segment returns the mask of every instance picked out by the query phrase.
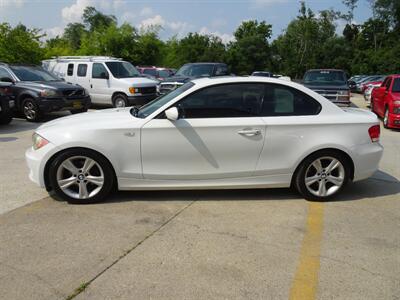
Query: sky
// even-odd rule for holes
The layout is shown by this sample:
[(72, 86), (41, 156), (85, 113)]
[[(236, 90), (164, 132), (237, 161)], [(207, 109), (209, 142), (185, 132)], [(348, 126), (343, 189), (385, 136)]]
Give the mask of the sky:
[[(145, 1), (131, 0), (0, 0), (0, 23), (5, 22), (15, 25), (21, 23), (29, 27), (40, 28), (46, 33), (49, 38), (62, 34), (64, 27), (71, 22), (80, 22), (83, 10), (88, 6), (93, 6), (103, 13), (115, 15), (120, 23), (128, 22), (138, 28), (145, 28), (151, 25), (161, 25), (162, 29), (160, 33), (161, 38), (166, 39), (175, 35), (181, 37), (190, 32), (196, 32), (217, 35), (226, 43), (232, 40), (234, 30), (240, 25), (242, 21), (254, 19), (272, 24), (273, 38), (279, 36), (293, 18), (298, 14), (299, 6), (299, 0), (149, 0)], [(341, 0), (306, 0), (306, 4), (315, 12), (331, 8), (345, 12), (346, 10)], [(361, 23), (371, 16), (371, 12), (368, 0), (359, 0), (358, 6), (355, 11), (354, 23)], [(343, 21), (337, 21), (337, 31), (340, 32), (344, 25)]]

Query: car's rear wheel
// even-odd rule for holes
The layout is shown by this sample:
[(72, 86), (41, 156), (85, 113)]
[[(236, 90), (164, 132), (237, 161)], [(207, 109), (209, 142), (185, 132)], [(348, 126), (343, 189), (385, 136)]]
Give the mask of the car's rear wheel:
[(31, 122), (37, 122), (41, 120), (42, 118), (42, 113), (39, 108), (37, 104), (35, 103), (34, 99), (30, 98), (26, 98), (22, 103), (22, 112), (24, 116), (26, 119), (27, 120)]
[(113, 97), (113, 106), (117, 108), (124, 107), (128, 106), (128, 101), (126, 96), (122, 94), (118, 94)]
[(114, 175), (112, 167), (106, 158), (94, 151), (83, 149), (72, 149), (61, 153), (52, 163), (49, 170), (49, 175), (50, 183), (56, 195), (60, 198), (74, 204), (80, 204), (95, 203), (104, 199), (110, 192), (113, 186), (114, 180)]
[(372, 97), (371, 96), (370, 104), (370, 108), (371, 112), (375, 113), (374, 108), (374, 101)]
[(383, 124), (385, 128), (388, 128), (389, 124), (389, 111), (387, 106), (385, 109), (383, 121)]
[(349, 181), (351, 169), (347, 160), (341, 153), (335, 151), (327, 150), (325, 151), (321, 151), (311, 155), (303, 161), (295, 175), (295, 186), (297, 190), (305, 199), (315, 201), (321, 201), (328, 200), (339, 194)]

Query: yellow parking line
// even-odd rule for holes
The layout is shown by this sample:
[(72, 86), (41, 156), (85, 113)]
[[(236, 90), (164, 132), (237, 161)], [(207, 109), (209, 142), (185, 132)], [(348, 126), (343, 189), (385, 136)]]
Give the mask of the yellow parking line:
[(292, 285), (289, 298), (291, 300), (311, 300), (315, 299), (317, 290), (319, 269), (320, 269), (320, 252), (323, 229), (323, 213), (324, 207), (322, 203), (314, 202), (310, 202), (309, 204), (307, 224), (306, 232), (303, 240), (299, 259), (299, 263), (296, 272)]

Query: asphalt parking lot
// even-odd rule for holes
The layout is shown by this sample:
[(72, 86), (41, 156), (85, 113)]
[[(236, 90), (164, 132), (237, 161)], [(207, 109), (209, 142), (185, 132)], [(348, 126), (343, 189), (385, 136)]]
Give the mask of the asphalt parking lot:
[[(386, 147), (379, 171), (370, 179), (350, 185), (337, 200), (324, 203), (307, 202), (287, 189), (214, 191), (122, 192), (112, 196), (105, 203), (80, 206), (55, 201), (28, 180), (23, 152), (31, 145), (31, 134), (38, 125), (16, 119), (10, 126), (0, 129), (0, 298), (7, 299), (304, 299), (400, 299), (400, 131), (382, 129), (381, 143)], [(363, 99), (358, 96), (352, 99), (358, 107), (366, 107)]]

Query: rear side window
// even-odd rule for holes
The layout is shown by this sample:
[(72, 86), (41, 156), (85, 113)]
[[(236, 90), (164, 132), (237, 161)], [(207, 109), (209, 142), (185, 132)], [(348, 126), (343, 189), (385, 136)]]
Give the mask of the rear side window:
[(258, 116), (260, 111), (262, 99), (264, 91), (264, 85), (256, 83), (244, 83), (240, 84), (227, 84), (208, 87), (189, 95), (176, 105), (183, 111), (183, 117), (187, 119), (194, 118), (221, 118), (244, 117), (251, 117)]
[(74, 66), (75, 65), (71, 63), (69, 64), (68, 65), (67, 72), (67, 76), (72, 76), (73, 74)]
[(312, 115), (316, 115), (321, 111), (321, 106), (316, 100), (300, 91), (297, 90), (290, 87), (276, 84), (267, 84), (265, 89), (265, 93), (262, 107), (260, 116), (293, 116)]
[(228, 69), (226, 65), (218, 65), (216, 69), (215, 74), (217, 76), (221, 76), (228, 75)]
[(107, 71), (103, 64), (99, 63), (93, 63), (92, 72), (92, 78), (98, 78), (103, 79), (107, 73)]
[(85, 77), (87, 73), (87, 66), (88, 68), (87, 64), (79, 64), (78, 67), (77, 72), (77, 76), (81, 77)]

